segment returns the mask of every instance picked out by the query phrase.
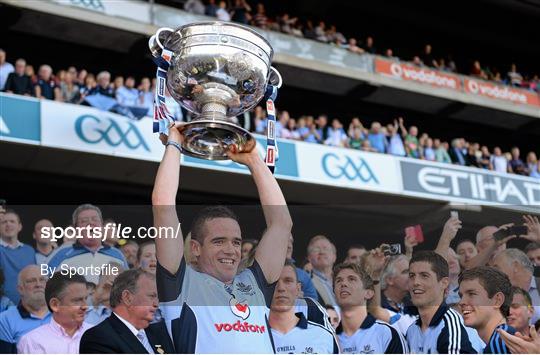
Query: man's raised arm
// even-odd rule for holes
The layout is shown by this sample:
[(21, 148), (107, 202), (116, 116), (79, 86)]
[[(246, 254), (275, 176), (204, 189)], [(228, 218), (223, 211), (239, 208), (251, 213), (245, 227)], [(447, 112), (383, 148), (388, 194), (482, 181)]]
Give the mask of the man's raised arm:
[(180, 133), (181, 125), (171, 127), (168, 138), (162, 135), (160, 138), (164, 143), (169, 142), (175, 142), (170, 144), (166, 145), (165, 152), (157, 173), (152, 194), (152, 201), (154, 221), (154, 227), (167, 227), (173, 230), (172, 236), (170, 230), (165, 237), (164, 233), (156, 238), (156, 257), (161, 266), (174, 275), (179, 268), (183, 254), (183, 238), (181, 230), (177, 231), (180, 227), (178, 216), (176, 210), (176, 198), (179, 185), (180, 158), (181, 154), (179, 149), (173, 145), (175, 143), (180, 144), (182, 137)]
[(278, 280), (285, 261), (288, 243), (291, 234), (292, 224), (292, 220), (285, 199), (279, 186), (275, 178), (258, 154), (256, 147), (250, 153), (236, 153), (234, 146), (229, 153), (230, 158), (239, 163), (246, 165), (249, 169), (256, 185), (265, 218), (267, 228), (256, 250), (255, 258), (260, 266), (268, 283), (272, 283)]

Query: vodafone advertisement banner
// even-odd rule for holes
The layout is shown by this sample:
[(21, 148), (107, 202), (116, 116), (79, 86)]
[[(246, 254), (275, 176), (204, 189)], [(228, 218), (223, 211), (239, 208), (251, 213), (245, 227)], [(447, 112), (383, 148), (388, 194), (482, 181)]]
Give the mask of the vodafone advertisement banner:
[(459, 77), (455, 75), (434, 70), (427, 68), (418, 67), (410, 64), (377, 58), (375, 60), (375, 71), (383, 75), (398, 79), (417, 82), (451, 90), (461, 91), (461, 81)]
[(464, 88), (467, 93), (508, 101), (515, 103), (537, 106), (540, 106), (540, 98), (536, 93), (521, 89), (499, 85), (479, 80), (469, 79), (464, 79)]

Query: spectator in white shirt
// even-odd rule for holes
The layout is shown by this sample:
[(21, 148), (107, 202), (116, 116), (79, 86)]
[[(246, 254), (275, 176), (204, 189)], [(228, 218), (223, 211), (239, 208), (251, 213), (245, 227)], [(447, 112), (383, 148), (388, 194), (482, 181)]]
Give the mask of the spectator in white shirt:
[(6, 52), (2, 49), (0, 49), (0, 91), (3, 91), (7, 80), (8, 75), (13, 72), (15, 71), (14, 66), (10, 63), (6, 61)]
[(495, 147), (494, 150), (494, 154), (491, 155), (490, 160), (490, 170), (493, 170), (498, 172), (505, 173), (508, 171), (508, 162), (507, 158), (503, 155), (500, 147)]
[(219, 8), (216, 12), (216, 17), (217, 15), (218, 20), (227, 22), (231, 21), (231, 17), (229, 12), (227, 10), (227, 3), (224, 1), (220, 1), (219, 4)]
[(151, 83), (149, 78), (145, 77), (141, 81), (138, 100), (136, 105), (139, 107), (147, 108), (148, 112), (147, 114), (151, 116), (153, 112), (153, 102), (154, 96), (151, 90)]
[(135, 79), (131, 76), (126, 78), (124, 86), (119, 87), (116, 91), (116, 99), (119, 104), (124, 106), (129, 107), (137, 106), (137, 100), (139, 96), (139, 92), (135, 87)]
[(343, 128), (343, 126), (338, 119), (333, 119), (332, 125), (328, 130), (328, 138), (323, 143), (327, 145), (339, 147), (343, 147), (347, 146), (348, 141), (348, 137)]

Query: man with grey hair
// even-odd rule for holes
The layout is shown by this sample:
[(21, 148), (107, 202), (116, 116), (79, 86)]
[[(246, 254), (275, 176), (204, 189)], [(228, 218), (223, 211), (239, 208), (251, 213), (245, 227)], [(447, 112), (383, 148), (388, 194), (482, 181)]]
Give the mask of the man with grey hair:
[(31, 78), (25, 73), (26, 65), (26, 61), (20, 57), (15, 63), (15, 72), (10, 73), (5, 84), (4, 90), (9, 93), (20, 95), (33, 96), (34, 92)]
[(403, 313), (406, 306), (410, 305), (410, 298), (408, 298), (408, 284), (409, 258), (404, 255), (398, 255), (390, 258), (382, 272), (380, 279), (382, 292), (381, 297), (381, 306), (396, 313)]
[(307, 258), (313, 267), (312, 276), (311, 278), (317, 292), (319, 304), (330, 305), (337, 307), (337, 302), (334, 294), (333, 285), (333, 269), (336, 259), (336, 247), (326, 236), (320, 235), (315, 236), (309, 241), (307, 253)]
[(112, 286), (110, 297), (110, 303), (113, 313), (101, 323), (85, 332), (81, 340), (80, 353), (136, 353), (141, 354), (145, 353), (154, 354), (173, 353), (175, 352), (166, 327), (163, 321), (151, 324), (158, 306), (156, 280), (154, 275), (140, 269), (132, 269), (124, 272), (117, 277)]
[(41, 325), (49, 323), (51, 316), (46, 303), (45, 296), (45, 288), (48, 278), (40, 274), (40, 268), (36, 265), (29, 265), (22, 269), (18, 276), (18, 289), (20, 296), (20, 303), (15, 307), (11, 307), (0, 314), (0, 353), (16, 353), (16, 345), (22, 336)]
[(40, 66), (38, 73), (38, 80), (34, 87), (35, 94), (37, 98), (44, 99), (52, 100), (59, 99), (61, 95), (60, 90), (56, 85), (52, 77), (53, 69), (48, 65), (45, 64)]
[(111, 74), (107, 71), (102, 71), (96, 76), (97, 86), (89, 91), (88, 96), (98, 94), (106, 96), (114, 99), (114, 88), (110, 85), (111, 81)]
[[(101, 233), (95, 233), (103, 227), (103, 219), (101, 211), (98, 207), (90, 204), (84, 204), (77, 207), (73, 214), (73, 225), (77, 230), (76, 241), (72, 246), (57, 249), (50, 257), (48, 265), (50, 271), (57, 270), (62, 267), (86, 267), (99, 268), (114, 262), (121, 264), (125, 269), (129, 268), (126, 260), (121, 251), (116, 248), (102, 244)], [(85, 275), (87, 281), (97, 284), (99, 281), (100, 274), (93, 272)]]
[(494, 259), (493, 266), (507, 275), (511, 282), (512, 286), (519, 287), (527, 291), (531, 297), (532, 303), (535, 310), (532, 320), (533, 325), (540, 317), (540, 300), (539, 279), (534, 277), (534, 265), (523, 251), (515, 248), (510, 248), (499, 253)]

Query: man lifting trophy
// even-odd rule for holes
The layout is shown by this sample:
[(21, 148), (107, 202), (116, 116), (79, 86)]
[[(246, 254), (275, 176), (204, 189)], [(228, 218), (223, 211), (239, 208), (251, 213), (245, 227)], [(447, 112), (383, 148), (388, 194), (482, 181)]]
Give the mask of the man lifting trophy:
[(167, 134), (168, 128), (175, 120), (168, 113), (165, 103), (165, 90), (167, 89), (172, 97), (196, 117), (184, 125), (182, 131), (183, 137), (181, 148), (184, 154), (194, 157), (211, 160), (228, 160), (227, 151), (234, 144), (239, 152), (252, 150), (255, 145), (254, 137), (246, 130), (237, 124), (236, 117), (257, 105), (264, 97), (267, 101), (268, 121), (268, 132), (267, 163), (273, 171), (275, 152), (275, 114), (273, 103), (282, 80), (278, 71), (270, 65), (274, 52), (267, 40), (254, 30), (237, 24), (216, 22), (201, 22), (184, 25), (175, 30), (168, 28), (161, 28), (149, 41), (149, 47), (158, 65), (154, 115), (154, 131)]

